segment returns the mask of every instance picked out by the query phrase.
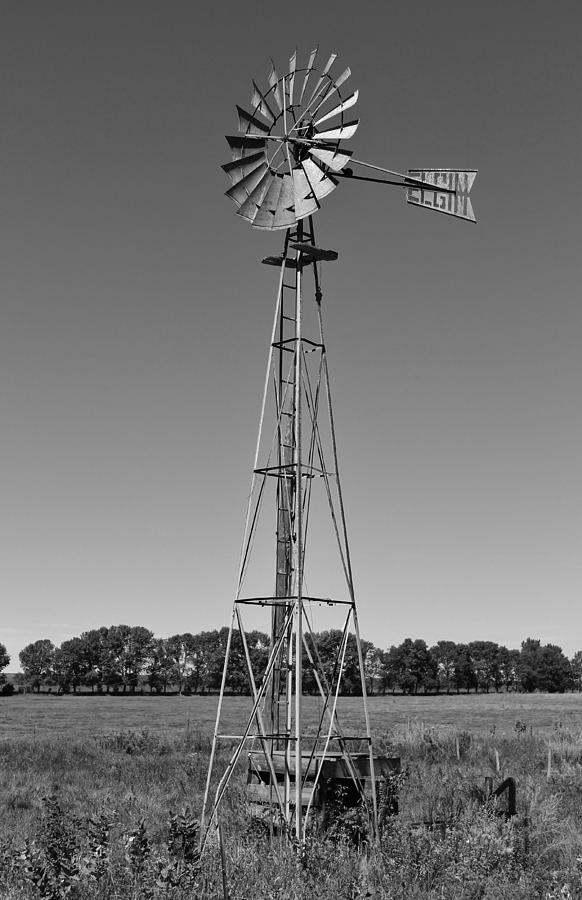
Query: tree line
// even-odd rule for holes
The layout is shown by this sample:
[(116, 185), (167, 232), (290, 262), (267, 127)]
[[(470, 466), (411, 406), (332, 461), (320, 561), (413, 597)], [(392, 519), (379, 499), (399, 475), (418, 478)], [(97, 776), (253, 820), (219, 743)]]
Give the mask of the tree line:
[[(115, 625), (90, 630), (63, 642), (57, 647), (49, 639), (40, 639), (27, 645), (18, 653), (22, 672), (14, 677), (15, 685), (38, 691), (47, 686), (66, 693), (79, 691), (129, 693), (146, 690), (161, 694), (174, 690), (184, 693), (204, 694), (219, 691), (228, 635), (227, 627), (193, 634), (188, 632), (163, 638), (142, 626)], [(369, 694), (516, 691), (563, 692), (569, 690), (582, 690), (582, 650), (568, 660), (560, 647), (529, 638), (523, 641), (520, 649), (509, 649), (490, 641), (474, 641), (466, 644), (442, 639), (430, 648), (423, 639), (408, 639), (384, 651), (369, 641), (362, 641), (366, 685)], [(327, 678), (332, 679), (342, 635), (340, 630), (329, 630), (306, 636), (308, 648), (303, 684), (305, 693), (318, 693), (317, 681), (308, 664), (308, 658), (316, 653)], [(234, 631), (226, 689), (233, 694), (250, 693), (243, 643), (239, 631)], [(342, 673), (341, 694), (362, 693), (356, 641), (352, 633), (348, 639)], [(269, 654), (269, 637), (261, 631), (246, 632), (246, 641), (253, 671), (258, 681), (264, 674)], [(6, 648), (0, 643), (0, 691), (8, 694), (13, 688), (2, 673), (11, 661)]]

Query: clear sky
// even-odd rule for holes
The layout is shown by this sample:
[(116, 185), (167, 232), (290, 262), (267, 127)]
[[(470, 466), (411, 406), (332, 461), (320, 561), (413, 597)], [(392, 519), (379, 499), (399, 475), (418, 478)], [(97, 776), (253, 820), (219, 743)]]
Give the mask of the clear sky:
[(530, 634), (572, 653), (582, 647), (582, 305), (580, 293), (581, 24), (580, 0), (398, 0), (388, 3), (199, 3), (192, 0), (20, 0), (3, 4), (0, 43), (0, 414), (2, 445), (0, 476), (0, 639), (13, 655), (39, 636), (59, 642), (88, 628), (121, 622), (147, 625), (158, 635), (220, 627), (230, 618), (277, 276), (260, 258), (280, 249), (282, 234), (257, 234), (234, 215), (221, 165), (229, 159), (224, 135), (236, 128), (235, 104), (249, 105), (252, 77), (264, 84), (272, 56), (282, 70), (296, 45), (303, 60), (316, 43), (351, 67), (361, 124), (352, 146), (356, 157), (391, 168), (454, 166), (480, 169), (472, 194), (478, 223), (473, 225), (407, 206), (398, 190), (343, 181), (316, 216), (319, 244), (338, 250), (339, 260), (324, 271), (327, 334), (343, 480), (362, 633), (384, 648), (409, 637), (463, 641), (488, 638), (513, 647)]

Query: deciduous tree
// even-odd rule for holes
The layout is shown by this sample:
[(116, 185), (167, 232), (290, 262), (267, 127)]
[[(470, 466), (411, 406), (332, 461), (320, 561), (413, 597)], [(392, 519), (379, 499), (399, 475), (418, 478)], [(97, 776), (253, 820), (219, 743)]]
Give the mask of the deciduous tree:
[(470, 650), (468, 645), (464, 644), (457, 644), (457, 657), (455, 662), (454, 681), (458, 694), (461, 689), (465, 689), (468, 694), (471, 688), (476, 688), (477, 682)]
[(125, 650), (124, 666), (125, 674), (125, 683), (133, 693), (139, 684), (140, 676), (144, 673), (147, 662), (150, 657), (154, 635), (152, 631), (143, 626), (132, 626), (130, 630), (129, 636)]
[(10, 662), (10, 657), (5, 646), (0, 643), (0, 685), (5, 684), (6, 678), (2, 671), (2, 670), (6, 668)]
[(578, 650), (574, 655), (571, 661), (571, 667), (573, 683), (573, 689), (580, 691), (582, 690), (582, 650)]
[(398, 647), (392, 647), (389, 652), (389, 665), (392, 670), (393, 676), (403, 693), (416, 694), (421, 687), (426, 692), (435, 688), (437, 673), (437, 664), (424, 640), (420, 639), (413, 640), (407, 637)]
[(503, 686), (509, 691), (516, 689), (519, 683), (519, 673), (520, 651), (516, 649), (509, 649), (504, 646), (500, 646), (499, 651), (499, 659), (498, 682), (496, 685), (496, 690)]
[(489, 641), (473, 641), (468, 644), (469, 651), (471, 655), (477, 690), (481, 689), (488, 693), (491, 686), (495, 686), (499, 677), (499, 647), (496, 643)]
[(186, 632), (181, 634), (175, 634), (165, 640), (166, 650), (168, 656), (172, 661), (172, 676), (175, 684), (177, 684), (179, 693), (182, 693), (185, 681), (187, 677), (191, 672), (195, 664), (194, 659), (196, 652), (196, 637), (190, 633)]
[(88, 671), (86, 677), (86, 683), (93, 690), (97, 687), (99, 691), (105, 680), (105, 673), (107, 665), (108, 653), (107, 637), (109, 629), (103, 625), (102, 627), (83, 632), (80, 637), (85, 642), (88, 664)]
[(558, 645), (548, 644), (542, 647), (540, 663), (539, 680), (539, 686), (540, 690), (552, 693), (558, 692), (562, 693), (571, 687), (573, 679), (570, 662), (565, 656), (562, 650)]
[(20, 663), (28, 685), (34, 688), (39, 692), (42, 684), (50, 680), (52, 674), (53, 660), (55, 649), (54, 645), (49, 639), (40, 639), (24, 647), (19, 654)]
[(539, 639), (528, 638), (522, 642), (519, 663), (519, 679), (522, 690), (526, 692), (532, 692), (540, 687), (539, 678), (541, 663), (541, 643)]
[(447, 640), (440, 640), (431, 649), (431, 653), (437, 667), (437, 685), (438, 689), (445, 689), (448, 695), (454, 684), (454, 678), (458, 647), (455, 642)]
[(53, 675), (60, 689), (64, 692), (68, 692), (71, 687), (74, 693), (79, 686), (86, 683), (90, 668), (90, 664), (88, 648), (84, 640), (78, 636), (64, 642), (55, 650), (53, 658)]
[(386, 689), (385, 670), (385, 652), (369, 643), (364, 659), (367, 691), (371, 696), (380, 692), (385, 693)]
[(157, 693), (166, 693), (168, 686), (172, 681), (175, 676), (175, 662), (173, 657), (168, 651), (168, 641), (162, 638), (158, 638), (153, 640), (148, 658), (145, 665), (145, 671), (150, 690)]
[(153, 632), (142, 626), (130, 626), (124, 624), (110, 627), (104, 640), (103, 665), (103, 680), (106, 685), (116, 687), (123, 686), (124, 693), (128, 687), (133, 693), (139, 682), (140, 676), (144, 671), (151, 649), (153, 638)]
[(551, 692), (562, 692), (568, 689), (572, 683), (572, 669), (561, 648), (552, 644), (541, 646), (540, 640), (529, 638), (522, 642), (519, 665), (519, 678), (523, 690), (529, 692), (536, 690)]

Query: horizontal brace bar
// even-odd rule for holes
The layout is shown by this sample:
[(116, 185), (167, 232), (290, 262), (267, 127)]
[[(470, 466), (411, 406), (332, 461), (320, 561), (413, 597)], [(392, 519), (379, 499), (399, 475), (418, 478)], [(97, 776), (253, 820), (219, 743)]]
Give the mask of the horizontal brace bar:
[[(290, 480), (295, 478), (295, 471), (281, 471), (278, 473), (272, 470), (288, 468), (283, 465), (282, 467), (271, 467), (267, 469), (257, 469), (253, 470), (255, 474), (279, 478), (282, 480)], [(304, 477), (311, 478), (317, 477), (315, 475), (309, 474)], [(293, 467), (289, 466), (288, 469)]]
[(252, 740), (261, 738), (283, 740), (296, 741), (298, 738), (283, 734), (268, 734), (264, 735), (260, 733), (254, 734), (250, 733), (246, 735), (217, 734), (216, 737), (220, 739), (239, 740)]
[[(368, 741), (366, 734), (348, 736), (344, 735), (332, 734), (329, 738), (331, 740), (342, 741), (346, 740), (353, 741)], [(304, 734), (302, 737), (311, 741), (320, 741), (324, 742), (328, 740), (327, 734)], [(310, 755), (309, 752), (303, 754), (304, 758)], [(282, 737), (286, 737), (286, 735), (281, 735)]]
[[(235, 602), (239, 604), (245, 604), (249, 605), (253, 604), (260, 605), (283, 606), (291, 604), (297, 600), (297, 596), (277, 597), (268, 596), (264, 597), (244, 598), (238, 598)], [(305, 603), (318, 603), (330, 606), (337, 605), (346, 605), (353, 606), (352, 600), (337, 600), (330, 598), (326, 598), (303, 596), (301, 600)]]
[[(272, 347), (280, 349), (288, 349), (283, 345), (291, 344), (295, 344), (299, 338), (293, 337), (282, 341), (274, 342), (272, 345)], [(323, 349), (325, 345), (313, 341), (304, 337), (303, 337), (298, 340), (304, 344), (308, 344), (315, 348), (319, 348)]]
[[(275, 466), (253, 469), (254, 474), (270, 475), (284, 479), (295, 478), (296, 474), (296, 469), (294, 464), (289, 463), (279, 466)], [(314, 467), (310, 467), (303, 464), (301, 473), (302, 477), (309, 478), (323, 477), (327, 475), (329, 477), (335, 477), (335, 473), (321, 470)]]
[[(256, 739), (261, 738), (294, 741), (298, 738), (286, 733), (256, 734), (251, 733), (246, 736), (246, 739)], [(335, 735), (331, 734), (328, 739), (338, 741), (365, 741), (370, 744), (371, 740), (365, 734), (348, 736), (349, 735)], [(327, 734), (304, 734), (301, 738), (313, 741), (327, 741)], [(245, 735), (217, 734), (216, 737), (223, 739), (235, 739), (240, 740), (245, 739)], [(305, 756), (310, 755), (306, 752)]]
[[(295, 350), (294, 347), (288, 347), (283, 345), (289, 342), (284, 341), (282, 342), (276, 342), (272, 344), (272, 347), (281, 351), (289, 352), (294, 354)], [(293, 337), (292, 341), (296, 341)]]

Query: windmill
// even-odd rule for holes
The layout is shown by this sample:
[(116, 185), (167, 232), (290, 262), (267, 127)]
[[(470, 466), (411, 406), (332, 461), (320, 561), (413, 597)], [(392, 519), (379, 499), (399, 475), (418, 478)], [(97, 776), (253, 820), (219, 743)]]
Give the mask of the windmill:
[[(285, 231), (282, 253), (262, 260), (280, 271), (242, 551), (227, 642), (215, 729), (203, 803), (201, 835), (204, 842), (237, 767), (247, 753), (249, 801), (266, 811), (271, 825), (303, 844), (311, 818), (321, 816), (335, 784), (368, 810), (372, 833), (378, 833), (378, 779), (392, 770), (396, 762), (373, 753), (367, 697), (365, 658), (359, 631), (355, 593), (341, 485), (322, 314), (321, 266), (337, 259), (338, 253), (317, 246), (312, 216), (343, 178), (402, 187), (407, 203), (475, 222), (469, 194), (477, 171), (427, 168), (411, 169), (404, 174), (356, 159), (346, 146), (360, 123), (347, 115), (357, 102), (359, 92), (344, 89), (351, 73), (348, 67), (335, 76), (335, 53), (318, 69), (316, 48), (301, 67), (294, 52), (287, 72), (280, 77), (273, 63), (263, 90), (253, 81), (250, 111), (238, 106), (238, 134), (226, 137), (233, 159), (222, 167), (233, 183), (226, 194), (237, 205), (236, 213), (256, 229)], [(309, 585), (307, 550), (320, 536), (310, 526), (318, 487), (323, 497), (344, 587), (339, 596), (313, 591)], [(246, 726), (235, 736), (222, 730), (223, 706), (234, 656), (243, 660), (252, 694)], [(269, 587), (245, 593), (246, 582), (270, 484), (273, 496), (274, 535)], [(362, 728), (345, 731), (338, 715), (338, 697), (349, 666), (361, 695)], [(269, 654), (261, 672), (256, 672), (255, 653), (245, 622), (248, 611), (270, 610)], [(341, 612), (334, 650), (324, 659), (314, 634), (313, 611), (323, 606)], [(217, 773), (217, 748), (224, 739), (233, 748), (227, 765)], [(316, 707), (305, 708), (304, 686), (308, 683), (318, 698)], [(312, 276), (314, 303), (305, 302), (307, 277)], [(355, 165), (373, 174), (355, 174)]]

